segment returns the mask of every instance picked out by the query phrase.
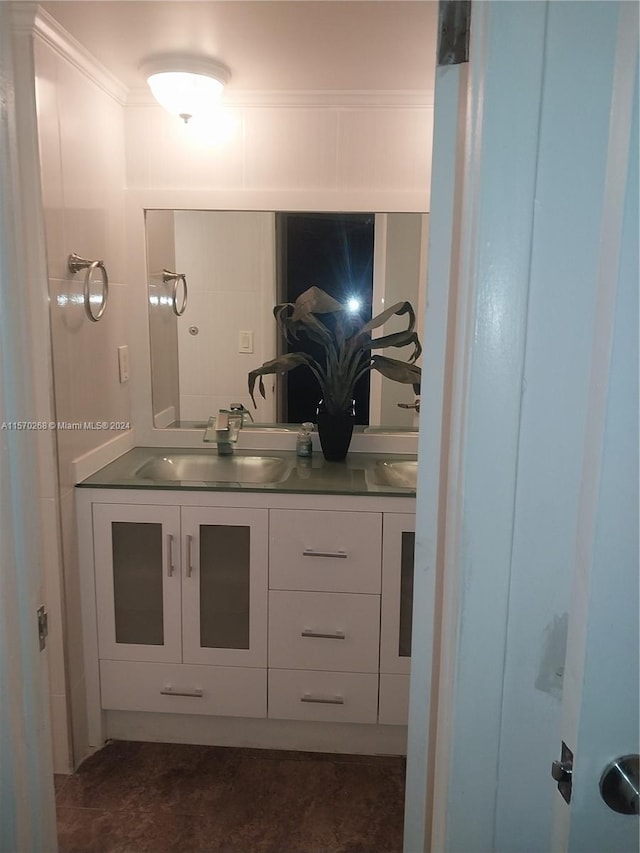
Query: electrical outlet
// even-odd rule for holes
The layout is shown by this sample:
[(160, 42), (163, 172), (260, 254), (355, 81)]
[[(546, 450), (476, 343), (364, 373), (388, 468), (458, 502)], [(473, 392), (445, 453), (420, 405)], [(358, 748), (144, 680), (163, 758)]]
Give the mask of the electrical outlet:
[(119, 347), (118, 348), (118, 356), (119, 378), (120, 384), (129, 381), (129, 357), (128, 346), (124, 345)]

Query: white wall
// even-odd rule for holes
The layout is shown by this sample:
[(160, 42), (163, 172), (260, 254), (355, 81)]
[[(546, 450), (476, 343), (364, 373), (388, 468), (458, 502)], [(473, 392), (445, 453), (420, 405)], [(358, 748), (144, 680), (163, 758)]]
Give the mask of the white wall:
[[(37, 38), (35, 45), (38, 121), (49, 282), (56, 421), (73, 423), (131, 421), (129, 385), (119, 384), (117, 347), (128, 343), (124, 215), (124, 192), (125, 171), (122, 108), (112, 97), (47, 43)], [(120, 430), (77, 429), (56, 430), (64, 576), (66, 683), (61, 672), (56, 676), (54, 706), (64, 701), (71, 711), (74, 762), (78, 762), (85, 754), (86, 741), (83, 652), (74, 503), (74, 461), (124, 433)], [(92, 259), (104, 259), (110, 279), (108, 306), (102, 319), (94, 324), (85, 316), (82, 298), (83, 272), (72, 276), (67, 270), (67, 256), (73, 252)]]
[[(394, 201), (396, 210), (428, 210), (433, 107), (259, 107), (229, 107), (233, 128), (231, 135), (220, 141), (199, 140), (190, 127), (157, 106), (131, 106), (126, 108), (127, 187), (131, 189), (214, 189), (218, 191), (249, 191), (277, 195), (288, 191), (321, 193), (326, 196), (325, 209), (361, 209), (358, 195), (379, 196), (380, 206), (369, 208), (375, 212), (388, 210)], [(287, 209), (275, 203), (261, 205), (262, 209)], [(354, 207), (344, 207), (346, 192)], [(331, 207), (331, 197), (338, 206)]]
[[(384, 281), (384, 310), (399, 301), (410, 301), (416, 313), (416, 330), (422, 339), (422, 317), (417, 314), (421, 303), (420, 288), (426, 288), (426, 280), (421, 279), (425, 261), (426, 248), (422, 243), (425, 216), (411, 214), (391, 213), (386, 218), (386, 257)], [(381, 378), (381, 397), (380, 424), (413, 429), (416, 422), (415, 411), (398, 408), (398, 403), (413, 404), (416, 398), (412, 385), (405, 385)], [(408, 317), (404, 315), (387, 322), (383, 329), (375, 332), (376, 337), (405, 329)], [(391, 358), (406, 358), (411, 349), (386, 348), (381, 354)], [(421, 357), (415, 364), (422, 366)]]

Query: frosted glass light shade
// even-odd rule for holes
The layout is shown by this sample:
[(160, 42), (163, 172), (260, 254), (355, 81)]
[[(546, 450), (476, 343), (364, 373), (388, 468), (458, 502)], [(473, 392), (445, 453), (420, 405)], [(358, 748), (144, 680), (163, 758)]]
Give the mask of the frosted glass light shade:
[(205, 113), (215, 106), (230, 75), (226, 68), (212, 61), (187, 58), (165, 58), (148, 62), (142, 68), (155, 99), (168, 111), (179, 116), (186, 122), (193, 116)]

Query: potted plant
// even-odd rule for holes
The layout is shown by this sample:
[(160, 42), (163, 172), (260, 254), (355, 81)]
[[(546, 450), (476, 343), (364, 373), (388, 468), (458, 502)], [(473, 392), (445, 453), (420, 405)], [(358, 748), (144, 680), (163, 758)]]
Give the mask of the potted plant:
[[(340, 302), (314, 285), (301, 294), (294, 302), (276, 305), (273, 310), (276, 321), (286, 340), (295, 345), (303, 337), (321, 346), (324, 358), (318, 359), (305, 352), (289, 352), (269, 361), (248, 373), (249, 392), (255, 407), (254, 389), (257, 380), (260, 394), (265, 398), (263, 375), (283, 374), (305, 364), (318, 380), (320, 397), (317, 418), (319, 436), (325, 458), (338, 461), (346, 456), (354, 424), (353, 400), (356, 383), (367, 371), (376, 370), (386, 377), (401, 383), (413, 385), (415, 393), (419, 393), (422, 370), (414, 364), (422, 350), (415, 328), (415, 311), (409, 302), (399, 302), (364, 323)], [(394, 315), (407, 316), (408, 328), (373, 339), (370, 333), (385, 323)], [(409, 358), (405, 361), (372, 354), (373, 349), (412, 346)]]

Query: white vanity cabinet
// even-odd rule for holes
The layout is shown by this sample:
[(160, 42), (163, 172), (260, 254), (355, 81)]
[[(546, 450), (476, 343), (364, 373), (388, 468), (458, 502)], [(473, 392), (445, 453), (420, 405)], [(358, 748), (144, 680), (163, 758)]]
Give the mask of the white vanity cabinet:
[(231, 713), (250, 716), (266, 716), (267, 562), (268, 511), (264, 509), (95, 503), (92, 507), (98, 653), (99, 657), (102, 707), (126, 710), (177, 710), (195, 713)]
[(406, 724), (410, 649), (414, 498), (408, 497), (294, 494), (266, 490), (259, 492), (162, 489), (82, 488), (77, 493), (90, 743), (99, 746), (106, 737), (178, 740), (288, 748), (397, 753), (403, 751)]
[(407, 513), (384, 513), (383, 520), (382, 572), (379, 716), (379, 722), (392, 725), (407, 724), (411, 652), (415, 531), (415, 515)]

